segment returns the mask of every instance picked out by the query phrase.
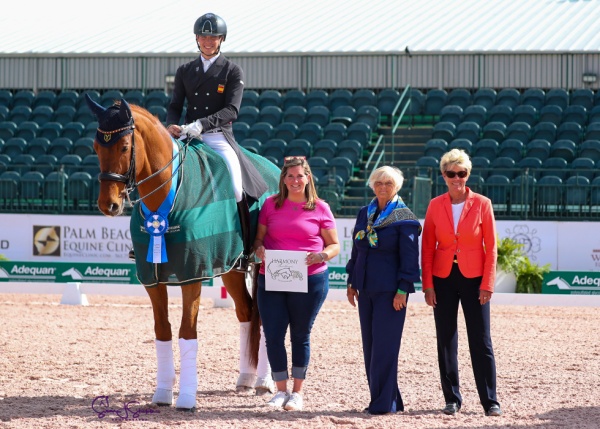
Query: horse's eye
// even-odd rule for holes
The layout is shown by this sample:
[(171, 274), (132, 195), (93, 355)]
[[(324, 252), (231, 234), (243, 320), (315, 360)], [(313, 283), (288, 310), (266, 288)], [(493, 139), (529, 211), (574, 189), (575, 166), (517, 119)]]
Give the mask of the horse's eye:
[(123, 146), (121, 150), (123, 154), (124, 153), (126, 152), (129, 151), (129, 146), (125, 145), (126, 146)]

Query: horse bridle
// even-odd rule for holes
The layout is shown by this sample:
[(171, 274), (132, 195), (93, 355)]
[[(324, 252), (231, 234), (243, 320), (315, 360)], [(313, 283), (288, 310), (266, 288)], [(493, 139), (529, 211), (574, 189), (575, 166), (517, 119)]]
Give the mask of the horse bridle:
[[(162, 183), (156, 188), (144, 196), (134, 201), (130, 200), (130, 195), (139, 185), (144, 183), (155, 176), (159, 174), (172, 164), (177, 157), (182, 155), (180, 150), (165, 166), (139, 182), (135, 181), (136, 167), (135, 134), (135, 127), (134, 120), (132, 117), (132, 124), (122, 128), (112, 131), (105, 131), (98, 128), (97, 130), (102, 133), (108, 135), (124, 131), (131, 129), (131, 155), (128, 169), (125, 174), (110, 172), (100, 172), (98, 176), (99, 182), (108, 181), (124, 183), (125, 187), (122, 192), (123, 197), (129, 202), (131, 206), (138, 202), (143, 200), (159, 190), (165, 185), (170, 182), (173, 177), (177, 172), (172, 170), (171, 177)], [(185, 158), (184, 153), (177, 168), (181, 167), (182, 163)]]
[(130, 125), (113, 131), (105, 131), (98, 128), (98, 131), (106, 135), (108, 135), (131, 129), (132, 130), (131, 145), (131, 155), (128, 169), (124, 175), (113, 172), (100, 172), (98, 176), (99, 182), (106, 181), (120, 182), (125, 184), (125, 188), (123, 192), (128, 195), (135, 190), (135, 188), (140, 184), (135, 182), (136, 163), (135, 152), (135, 123)]

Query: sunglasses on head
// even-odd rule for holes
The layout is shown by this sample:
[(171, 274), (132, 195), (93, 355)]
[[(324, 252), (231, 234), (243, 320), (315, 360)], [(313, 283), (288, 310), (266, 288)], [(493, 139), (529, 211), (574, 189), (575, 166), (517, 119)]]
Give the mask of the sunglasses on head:
[(286, 163), (290, 162), (294, 160), (306, 160), (306, 157), (304, 156), (287, 156), (289, 157), (284, 157), (284, 163)]
[(467, 177), (468, 173), (467, 171), (461, 171), (457, 172), (451, 171), (446, 171), (445, 173), (446, 177), (453, 179), (454, 178), (457, 176), (462, 179), (463, 178)]

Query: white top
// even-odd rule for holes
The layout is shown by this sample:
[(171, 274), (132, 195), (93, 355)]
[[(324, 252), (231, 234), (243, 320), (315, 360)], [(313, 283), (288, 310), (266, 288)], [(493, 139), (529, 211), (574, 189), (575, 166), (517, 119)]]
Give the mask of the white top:
[(217, 59), (221, 54), (220, 51), (218, 54), (213, 57), (209, 59), (205, 59), (201, 54), (201, 58), (203, 66), (204, 72), (206, 72), (210, 67)]
[(457, 232), (457, 228), (461, 213), (463, 209), (465, 202), (461, 202), (463, 203), (456, 204), (452, 204), (453, 221), (454, 225), (454, 229), (455, 233)]

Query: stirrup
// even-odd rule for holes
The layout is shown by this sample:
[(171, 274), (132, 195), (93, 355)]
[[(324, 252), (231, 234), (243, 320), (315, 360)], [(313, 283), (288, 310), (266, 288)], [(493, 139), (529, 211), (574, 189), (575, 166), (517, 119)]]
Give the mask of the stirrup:
[(242, 254), (238, 259), (235, 264), (233, 268), (234, 271), (242, 272), (243, 273), (248, 273), (250, 264), (249, 263), (250, 259), (248, 255), (244, 254)]
[(128, 258), (132, 261), (135, 261), (135, 253), (133, 249), (131, 249), (128, 254)]

